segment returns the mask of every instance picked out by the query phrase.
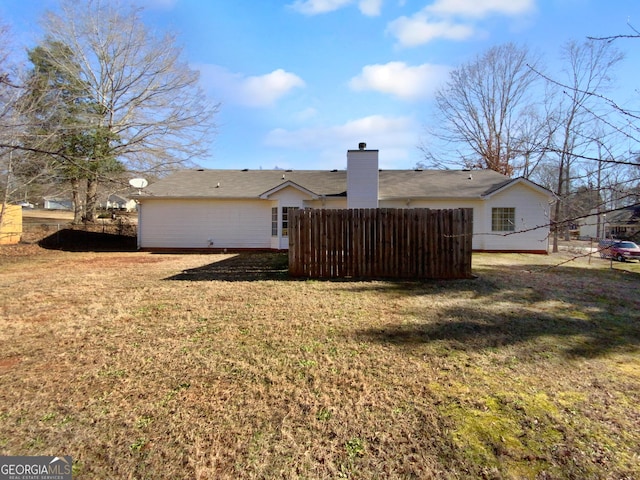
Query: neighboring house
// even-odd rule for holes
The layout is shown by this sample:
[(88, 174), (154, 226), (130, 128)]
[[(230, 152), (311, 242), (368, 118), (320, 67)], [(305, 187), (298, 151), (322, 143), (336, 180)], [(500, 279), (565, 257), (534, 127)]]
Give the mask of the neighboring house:
[[(600, 214), (599, 217), (600, 224), (599, 237), (604, 238), (630, 239), (635, 241), (639, 240), (640, 234), (640, 204), (636, 204), (628, 207)], [(580, 227), (580, 237), (587, 238), (598, 238), (598, 214), (594, 212), (586, 218)]]
[(288, 219), (290, 209), (306, 208), (327, 209), (362, 208), (430, 208), (434, 209), (473, 208), (473, 250), (547, 253), (551, 192), (524, 178), (511, 179), (491, 170), (378, 170), (378, 150), (366, 150), (362, 143), (361, 149), (347, 151), (347, 170), (322, 171), (318, 170), (187, 170), (179, 171), (147, 187), (138, 196), (138, 246), (142, 249), (288, 249)]
[(52, 197), (44, 197), (44, 209), (53, 210), (73, 210), (73, 203), (71, 199), (58, 198)]
[(125, 210), (123, 211), (131, 212), (136, 210), (136, 202), (134, 199), (128, 198), (115, 194), (112, 194), (108, 196), (106, 203), (106, 209)]

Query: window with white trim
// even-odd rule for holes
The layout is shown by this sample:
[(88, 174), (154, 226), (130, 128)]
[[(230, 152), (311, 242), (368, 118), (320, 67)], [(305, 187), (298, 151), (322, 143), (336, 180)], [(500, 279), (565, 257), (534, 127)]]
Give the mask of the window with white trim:
[(497, 232), (510, 232), (515, 231), (515, 208), (511, 207), (507, 208), (503, 207), (499, 207), (495, 208), (492, 208), (492, 231)]
[(271, 235), (275, 237), (279, 236), (278, 235), (278, 208), (276, 207), (272, 207), (271, 212), (271, 228), (272, 230)]

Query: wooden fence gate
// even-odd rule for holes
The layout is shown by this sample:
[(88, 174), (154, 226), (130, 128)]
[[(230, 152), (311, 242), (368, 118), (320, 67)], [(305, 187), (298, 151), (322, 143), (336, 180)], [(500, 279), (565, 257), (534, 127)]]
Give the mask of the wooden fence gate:
[(291, 276), (314, 278), (346, 278), (460, 279), (471, 277), (472, 234), (472, 220), (473, 210), (469, 208), (437, 210), (419, 208), (413, 209), (303, 209), (290, 212), (289, 225), (289, 272)]

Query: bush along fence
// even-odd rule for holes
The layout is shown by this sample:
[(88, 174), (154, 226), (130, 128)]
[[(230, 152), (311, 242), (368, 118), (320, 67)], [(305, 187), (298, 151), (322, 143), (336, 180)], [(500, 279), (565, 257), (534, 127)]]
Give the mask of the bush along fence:
[(472, 232), (473, 212), (471, 208), (438, 210), (418, 209), (346, 209), (338, 210), (306, 209), (293, 211), (289, 220), (289, 275), (296, 277), (321, 278), (390, 278), (413, 279), (458, 279), (471, 278)]

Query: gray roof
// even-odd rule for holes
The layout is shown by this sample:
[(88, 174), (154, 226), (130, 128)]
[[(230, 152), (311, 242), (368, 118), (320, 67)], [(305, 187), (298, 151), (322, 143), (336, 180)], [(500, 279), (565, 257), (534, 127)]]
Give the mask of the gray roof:
[(637, 204), (615, 211), (607, 213), (607, 223), (615, 225), (635, 225), (640, 224), (640, 204)]
[[(256, 198), (287, 183), (292, 183), (319, 196), (346, 196), (347, 184), (347, 170), (322, 171), (318, 170), (200, 170), (181, 170), (145, 188), (139, 197), (243, 199)], [(488, 170), (465, 171), (461, 170), (380, 170), (379, 175), (379, 199), (410, 198), (414, 199), (423, 198), (479, 198), (492, 193), (516, 181), (494, 171)]]

